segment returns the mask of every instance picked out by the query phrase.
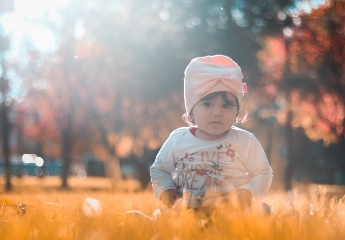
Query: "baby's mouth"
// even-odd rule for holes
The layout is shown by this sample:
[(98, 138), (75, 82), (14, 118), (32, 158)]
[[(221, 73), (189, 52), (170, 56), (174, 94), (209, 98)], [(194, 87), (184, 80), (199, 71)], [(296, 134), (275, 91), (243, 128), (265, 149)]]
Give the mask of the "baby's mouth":
[(209, 123), (211, 124), (222, 124), (222, 122), (214, 121), (212, 122)]

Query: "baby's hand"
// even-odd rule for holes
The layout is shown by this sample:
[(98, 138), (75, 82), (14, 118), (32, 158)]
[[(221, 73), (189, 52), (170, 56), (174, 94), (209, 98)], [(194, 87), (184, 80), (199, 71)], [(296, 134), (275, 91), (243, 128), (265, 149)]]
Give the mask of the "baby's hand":
[(171, 189), (164, 191), (161, 195), (160, 199), (163, 203), (165, 206), (169, 207), (173, 206), (177, 199), (181, 198), (183, 196), (175, 189)]
[(242, 209), (245, 209), (251, 205), (252, 197), (251, 192), (247, 190), (243, 189), (240, 189), (236, 191), (237, 197), (238, 197), (238, 201)]

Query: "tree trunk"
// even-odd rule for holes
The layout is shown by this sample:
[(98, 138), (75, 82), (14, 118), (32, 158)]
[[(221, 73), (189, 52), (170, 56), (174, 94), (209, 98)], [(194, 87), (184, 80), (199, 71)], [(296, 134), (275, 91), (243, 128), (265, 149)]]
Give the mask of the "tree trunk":
[(72, 137), (71, 134), (71, 127), (70, 116), (68, 116), (69, 122), (68, 120), (67, 126), (63, 129), (62, 134), (62, 153), (63, 157), (62, 176), (61, 174), (62, 180), (62, 188), (66, 189), (69, 187), (68, 182), (68, 178), (70, 170), (71, 156)]
[(2, 132), (3, 137), (2, 142), (3, 155), (4, 159), (5, 171), (5, 191), (9, 193), (12, 189), (11, 176), (11, 169), (9, 153), (9, 127), (7, 113), (7, 107), (5, 103), (5, 98), (1, 106), (2, 112), (1, 110), (2, 123), (3, 127)]
[(72, 147), (73, 143), (73, 122), (75, 109), (76, 99), (76, 88), (73, 82), (72, 77), (74, 70), (74, 55), (73, 55), (75, 43), (74, 35), (75, 25), (75, 21), (74, 16), (67, 16), (67, 18), (70, 18), (70, 26), (66, 32), (67, 36), (66, 45), (64, 49), (64, 73), (66, 81), (67, 88), (65, 90), (66, 103), (64, 111), (64, 120), (62, 130), (62, 158), (63, 162), (62, 171), (62, 188), (66, 189), (69, 187), (68, 183), (68, 179), (70, 171)]
[(108, 137), (108, 131), (112, 131), (118, 135), (122, 127), (121, 114), (122, 109), (121, 108), (121, 101), (122, 97), (118, 91), (116, 93), (115, 104), (114, 108), (117, 115), (114, 121), (114, 125), (112, 129), (106, 129), (99, 116), (96, 116), (96, 121), (101, 138), (102, 145), (106, 148), (107, 152), (107, 162), (105, 163), (107, 176), (111, 181), (112, 189), (116, 189), (117, 185), (121, 179), (121, 174), (120, 159), (116, 151), (116, 145), (109, 142)]
[[(337, 151), (336, 154), (338, 155), (336, 156), (338, 161), (339, 170), (338, 183), (341, 184), (345, 184), (345, 133), (343, 133), (340, 138)], [(343, 121), (343, 127), (345, 130), (345, 118)]]
[(293, 114), (291, 110), (289, 110), (287, 118), (286, 127), (286, 146), (287, 144), (286, 160), (287, 164), (285, 168), (284, 179), (284, 186), (286, 191), (288, 191), (292, 190), (292, 177), (294, 169), (294, 162), (292, 151), (293, 153), (293, 130), (291, 125)]
[(68, 183), (68, 179), (70, 171), (70, 167), (72, 159), (71, 160), (73, 142), (74, 138), (73, 131), (73, 115), (75, 108), (75, 100), (73, 96), (74, 95), (70, 95), (70, 102), (69, 109), (66, 110), (65, 115), (65, 123), (63, 124), (62, 135), (62, 161), (63, 159), (62, 173), (61, 178), (62, 176), (62, 188), (66, 189), (69, 187)]
[(270, 125), (268, 126), (267, 135), (267, 144), (266, 151), (265, 151), (269, 162), (271, 162), (272, 152), (273, 142), (275, 127), (275, 123), (272, 121), (270, 121)]
[(106, 172), (111, 181), (113, 191), (114, 190), (115, 190), (117, 186), (117, 185), (121, 179), (121, 174), (120, 161), (118, 157), (117, 157), (113, 154), (114, 155), (110, 155), (106, 164), (107, 164)]

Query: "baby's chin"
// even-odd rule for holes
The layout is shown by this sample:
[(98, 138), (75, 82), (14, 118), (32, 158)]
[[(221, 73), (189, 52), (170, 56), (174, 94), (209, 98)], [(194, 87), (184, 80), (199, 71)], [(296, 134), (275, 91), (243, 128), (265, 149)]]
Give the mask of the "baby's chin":
[(227, 134), (229, 130), (224, 130), (218, 131), (212, 130), (214, 131), (208, 131), (202, 132), (199, 136), (201, 139), (206, 140), (215, 140), (219, 139), (223, 137)]

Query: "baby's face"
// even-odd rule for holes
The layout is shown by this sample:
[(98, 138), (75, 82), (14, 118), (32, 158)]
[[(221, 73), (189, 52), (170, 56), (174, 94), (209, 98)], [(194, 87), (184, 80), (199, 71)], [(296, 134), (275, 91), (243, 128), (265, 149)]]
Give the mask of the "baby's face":
[(229, 92), (226, 93), (228, 101), (224, 101), (220, 95), (208, 100), (201, 100), (194, 106), (193, 111), (192, 117), (195, 123), (198, 127), (196, 134), (197, 137), (204, 140), (215, 140), (224, 136), (236, 121), (238, 107), (235, 95)]

